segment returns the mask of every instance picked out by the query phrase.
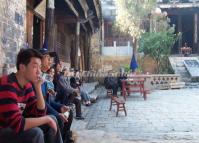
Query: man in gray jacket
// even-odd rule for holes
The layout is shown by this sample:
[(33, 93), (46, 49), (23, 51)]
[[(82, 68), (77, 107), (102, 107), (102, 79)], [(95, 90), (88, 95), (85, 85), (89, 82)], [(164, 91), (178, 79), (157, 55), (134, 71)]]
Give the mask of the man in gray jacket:
[(56, 68), (55, 83), (55, 87), (57, 92), (56, 101), (60, 102), (61, 103), (67, 105), (71, 105), (69, 104), (73, 103), (75, 104), (76, 114), (76, 119), (83, 120), (84, 118), (83, 116), (82, 118), (81, 107), (81, 101), (78, 97), (80, 96), (79, 90), (77, 89), (72, 88), (70, 85), (70, 73), (69, 69), (65, 69), (64, 73), (63, 71), (62, 73), (61, 70), (62, 68), (60, 63), (58, 63), (56, 64)]

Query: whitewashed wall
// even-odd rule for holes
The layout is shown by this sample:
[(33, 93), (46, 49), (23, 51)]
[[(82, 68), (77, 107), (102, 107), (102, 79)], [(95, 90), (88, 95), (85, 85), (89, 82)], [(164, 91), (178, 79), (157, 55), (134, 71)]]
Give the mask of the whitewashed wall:
[(130, 47), (130, 42), (128, 42), (127, 46), (117, 46), (117, 44), (118, 43), (114, 42), (114, 46), (110, 46), (102, 47), (102, 55), (105, 56), (131, 56), (133, 52), (131, 51), (133, 51), (131, 45)]

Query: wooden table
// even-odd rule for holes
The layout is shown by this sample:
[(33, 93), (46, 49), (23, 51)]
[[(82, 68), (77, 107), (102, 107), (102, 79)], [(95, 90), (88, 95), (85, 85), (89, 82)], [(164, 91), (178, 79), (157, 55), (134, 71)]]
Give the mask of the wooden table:
[(135, 79), (129, 79), (121, 80), (122, 84), (122, 95), (126, 101), (127, 92), (129, 94), (135, 92), (140, 92), (140, 93), (143, 97), (145, 101), (147, 99), (146, 94), (147, 90), (146, 92), (144, 86), (144, 81), (146, 81), (142, 78), (139, 78)]

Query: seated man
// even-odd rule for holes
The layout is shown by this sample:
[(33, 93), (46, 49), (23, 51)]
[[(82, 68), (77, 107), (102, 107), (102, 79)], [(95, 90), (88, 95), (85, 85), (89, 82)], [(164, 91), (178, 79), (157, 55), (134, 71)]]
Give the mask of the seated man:
[[(44, 96), (46, 100), (47, 110), (47, 114), (52, 115), (54, 115), (57, 119), (60, 131), (61, 131), (64, 142), (69, 143), (73, 142), (73, 140), (71, 138), (72, 134), (70, 130), (71, 124), (72, 124), (73, 116), (72, 111), (70, 111), (69, 107), (66, 106), (61, 104), (57, 103), (49, 97), (48, 96), (53, 95), (48, 93), (48, 85), (50, 81), (49, 76), (50, 76), (47, 72), (49, 69), (50, 71), (51, 62), (50, 58), (51, 53), (46, 50), (48, 49), (40, 49), (39, 52), (43, 55), (42, 59), (42, 63), (41, 68), (43, 73), (42, 73), (44, 80), (44, 81), (41, 87), (42, 87), (42, 91), (43, 95)], [(63, 114), (67, 112), (68, 112), (69, 116), (65, 116), (65, 114)]]
[(122, 94), (122, 80), (126, 80), (127, 79), (127, 75), (125, 74), (123, 69), (120, 69), (120, 71), (119, 75), (117, 79), (118, 79), (118, 87), (119, 87), (121, 91), (121, 96)]
[(40, 77), (41, 70), (40, 68), (42, 55), (33, 49), (21, 49), (17, 57), (17, 63), (16, 65), (17, 69), (17, 73), (12, 73), (9, 75), (1, 77), (0, 88), (0, 141), (3, 143), (59, 143), (63, 143), (59, 130), (57, 127), (56, 120), (53, 116), (45, 116), (46, 108), (44, 99), (41, 91), (41, 87), (42, 81)]
[(112, 89), (113, 91), (113, 96), (117, 96), (118, 87), (118, 83), (117, 78), (112, 75), (111, 71), (109, 71), (108, 73), (108, 77), (107, 75), (104, 80), (104, 84), (106, 89)]
[(70, 79), (70, 84), (72, 88), (77, 89), (79, 90), (81, 98), (83, 102), (86, 106), (90, 106), (91, 104), (91, 98), (87, 92), (81, 88), (82, 82), (79, 75), (79, 71), (77, 69), (72, 75)]
[(75, 89), (70, 86), (70, 74), (69, 69), (66, 69), (64, 74), (63, 72), (62, 74), (61, 70), (62, 68), (60, 63), (59, 62), (56, 66), (55, 78), (56, 88), (57, 93), (56, 100), (57, 101), (61, 103), (67, 105), (71, 105), (69, 104), (73, 103), (75, 104), (76, 114), (76, 119), (81, 120), (85, 119), (83, 118), (81, 112), (81, 100), (77, 97), (81, 95), (80, 94), (78, 89)]

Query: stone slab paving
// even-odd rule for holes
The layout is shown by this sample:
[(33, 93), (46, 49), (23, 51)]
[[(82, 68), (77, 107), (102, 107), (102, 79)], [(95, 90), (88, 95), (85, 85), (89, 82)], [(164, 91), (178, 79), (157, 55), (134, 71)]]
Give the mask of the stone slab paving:
[(133, 94), (128, 97), (126, 102), (127, 114), (125, 117), (123, 112), (119, 112), (119, 117), (116, 117), (115, 106), (112, 111), (109, 111), (110, 99), (106, 95), (106, 90), (101, 87), (96, 89), (94, 94), (98, 94), (99, 98), (97, 102), (91, 106), (87, 107), (83, 106), (83, 113), (86, 119), (84, 121), (80, 121), (74, 120), (72, 127), (77, 133), (77, 143), (88, 143), (93, 142), (106, 143), (114, 143), (118, 142), (123, 143), (133, 142), (148, 143), (165, 143), (169, 142), (178, 143), (199, 143), (199, 89), (193, 89), (185, 88), (187, 89), (164, 90), (154, 91), (148, 95), (147, 101), (144, 101), (140, 94)]

